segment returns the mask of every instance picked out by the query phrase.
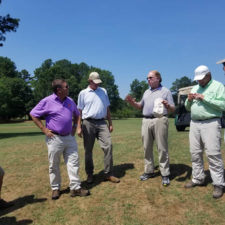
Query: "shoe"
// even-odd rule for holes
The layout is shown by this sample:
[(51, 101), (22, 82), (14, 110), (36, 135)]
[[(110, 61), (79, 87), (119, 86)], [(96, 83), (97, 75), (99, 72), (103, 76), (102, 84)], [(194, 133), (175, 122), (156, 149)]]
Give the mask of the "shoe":
[(192, 188), (198, 186), (203, 186), (206, 184), (204, 182), (197, 184), (199, 183), (195, 183), (191, 181), (193, 180), (190, 181), (183, 186), (186, 188)]
[(146, 179), (153, 178), (155, 176), (154, 173), (144, 173), (140, 176), (140, 180), (143, 181), (148, 180)]
[(94, 178), (93, 174), (88, 174), (87, 179), (87, 183), (90, 184), (94, 182)]
[(223, 196), (223, 188), (224, 187), (215, 185), (214, 187), (213, 194), (213, 198), (216, 198), (217, 199)]
[(169, 176), (162, 176), (162, 185), (165, 186), (169, 186), (170, 182)]
[(107, 176), (106, 178), (105, 176), (105, 181), (109, 181), (113, 183), (119, 183), (120, 182), (119, 178), (118, 178), (114, 176)]
[(0, 200), (0, 209), (6, 209), (14, 205), (12, 202), (6, 202), (5, 200), (1, 199)]
[(57, 189), (58, 190), (53, 190), (52, 193), (52, 200), (56, 200), (59, 199), (60, 195), (60, 191)]
[(82, 197), (90, 195), (90, 194), (89, 190), (83, 189), (84, 188), (80, 188), (76, 190), (71, 190), (70, 193), (71, 197), (79, 196)]

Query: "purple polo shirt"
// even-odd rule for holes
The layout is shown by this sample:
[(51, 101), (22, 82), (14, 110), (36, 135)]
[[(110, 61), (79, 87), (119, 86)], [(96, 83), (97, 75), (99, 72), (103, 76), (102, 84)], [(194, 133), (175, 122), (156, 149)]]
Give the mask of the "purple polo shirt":
[(48, 129), (58, 133), (62, 135), (66, 135), (70, 133), (72, 130), (72, 122), (73, 116), (77, 117), (79, 116), (79, 112), (76, 105), (73, 100), (69, 97), (66, 97), (64, 101), (62, 103), (60, 100), (57, 95), (53, 93), (53, 94), (43, 99), (34, 107), (30, 113), (33, 116), (38, 118), (40, 117), (44, 117), (46, 121), (46, 126)]

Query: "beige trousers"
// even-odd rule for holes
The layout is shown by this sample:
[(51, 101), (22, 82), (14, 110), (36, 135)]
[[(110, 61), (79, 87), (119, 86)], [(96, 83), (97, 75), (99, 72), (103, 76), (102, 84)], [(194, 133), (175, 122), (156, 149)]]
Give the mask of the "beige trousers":
[(147, 118), (143, 118), (142, 123), (142, 139), (144, 150), (144, 162), (145, 166), (144, 169), (145, 173), (153, 173), (154, 171), (154, 165), (153, 146), (153, 141), (155, 140), (157, 147), (159, 159), (159, 165), (160, 171), (162, 176), (169, 176), (170, 174), (169, 164), (168, 145), (168, 127), (169, 123), (167, 117), (163, 117), (159, 118), (155, 118), (151, 119)]
[(190, 144), (190, 148), (192, 163), (192, 181), (195, 183), (202, 183), (205, 178), (204, 167), (203, 154), (205, 150), (209, 164), (209, 170), (213, 181), (213, 185), (223, 186), (225, 185), (224, 180), (224, 167), (221, 152), (221, 125), (219, 117), (218, 119), (213, 119), (201, 121), (191, 121), (190, 128), (189, 138)]
[(60, 159), (63, 154), (63, 156), (64, 160), (67, 167), (67, 170), (70, 182), (69, 187), (70, 185), (70, 190), (75, 190), (80, 188), (81, 183), (79, 175), (78, 176), (79, 170), (79, 159), (77, 145), (76, 141), (74, 136), (69, 135), (67, 136), (62, 136), (56, 135), (52, 138), (50, 138), (46, 137), (46, 143), (48, 148), (49, 170), (50, 183), (52, 190), (55, 190), (60, 189), (61, 185), (60, 164)]

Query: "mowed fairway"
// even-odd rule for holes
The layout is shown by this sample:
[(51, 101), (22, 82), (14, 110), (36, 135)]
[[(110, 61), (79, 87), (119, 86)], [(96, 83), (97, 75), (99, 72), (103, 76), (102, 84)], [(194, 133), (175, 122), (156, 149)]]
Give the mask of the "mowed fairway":
[[(169, 137), (169, 148), (171, 168), (171, 184), (168, 188), (161, 185), (161, 179), (158, 169), (158, 157), (156, 149), (154, 150), (155, 162), (157, 177), (143, 182), (138, 180), (143, 171), (143, 150), (141, 140), (141, 119), (128, 119), (124, 120), (113, 120), (114, 130), (112, 134), (115, 175), (122, 179), (118, 185), (103, 181), (103, 153), (96, 141), (94, 151), (95, 173), (95, 183), (88, 186), (85, 181), (86, 177), (84, 169), (84, 152), (82, 139), (76, 137), (78, 142), (80, 159), (80, 175), (83, 186), (90, 189), (91, 195), (83, 198), (79, 197), (71, 198), (68, 191), (68, 178), (66, 168), (62, 158), (61, 160), (62, 194), (59, 200), (51, 201), (51, 190), (49, 184), (47, 150), (45, 143), (45, 137), (35, 125), (31, 122), (0, 124), (0, 164), (6, 172), (3, 187), (2, 197), (7, 200), (14, 201), (15, 205), (11, 208), (0, 212), (0, 224), (27, 224), (48, 225), (52, 224), (79, 225), (105, 225), (109, 224), (120, 225), (158, 225), (193, 224), (197, 225), (210, 224), (225, 224), (225, 194), (219, 201), (212, 198), (213, 187), (210, 181), (207, 161), (205, 161), (205, 167), (208, 178), (208, 183), (206, 187), (197, 187), (191, 190), (185, 190), (183, 186), (191, 178), (191, 167), (188, 136), (188, 129), (184, 132), (177, 132), (174, 125), (174, 120), (170, 118)], [(222, 139), (222, 150), (224, 158), (225, 145)]]

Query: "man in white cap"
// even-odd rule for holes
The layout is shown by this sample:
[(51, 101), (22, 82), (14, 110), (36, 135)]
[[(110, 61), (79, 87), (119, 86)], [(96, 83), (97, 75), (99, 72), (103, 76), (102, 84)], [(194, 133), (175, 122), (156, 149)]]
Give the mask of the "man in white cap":
[(218, 64), (223, 64), (223, 69), (225, 72), (225, 59), (221, 60), (215, 63)]
[[(117, 177), (113, 176), (113, 165), (112, 146), (110, 132), (112, 132), (113, 128), (109, 106), (110, 104), (107, 92), (104, 88), (99, 87), (99, 84), (102, 82), (97, 72), (91, 72), (88, 80), (89, 84), (88, 87), (80, 92), (78, 98), (78, 107), (80, 114), (78, 121), (77, 128), (77, 132), (78, 136), (82, 137), (83, 135), (85, 154), (85, 170), (87, 174), (87, 183), (93, 183), (94, 179), (93, 173), (94, 175), (93, 152), (93, 147), (95, 142), (95, 138), (97, 138), (102, 149), (104, 153), (104, 166), (105, 180), (115, 183), (119, 183), (120, 181)], [(108, 121), (108, 126), (105, 120), (106, 118)]]
[(192, 188), (196, 186), (201, 186), (205, 185), (205, 178), (203, 156), (203, 152), (205, 149), (209, 164), (209, 169), (213, 183), (214, 188), (213, 193), (213, 198), (219, 198), (223, 196), (223, 187), (225, 186), (224, 179), (224, 167), (221, 152), (221, 119), (222, 113), (225, 109), (225, 89), (223, 84), (212, 79), (211, 74), (207, 66), (201, 65), (195, 69), (195, 75), (194, 80), (199, 83), (193, 87), (185, 102), (185, 106), (188, 111), (191, 111), (191, 120), (189, 137), (191, 158), (192, 162), (192, 180), (185, 185), (185, 188)]

